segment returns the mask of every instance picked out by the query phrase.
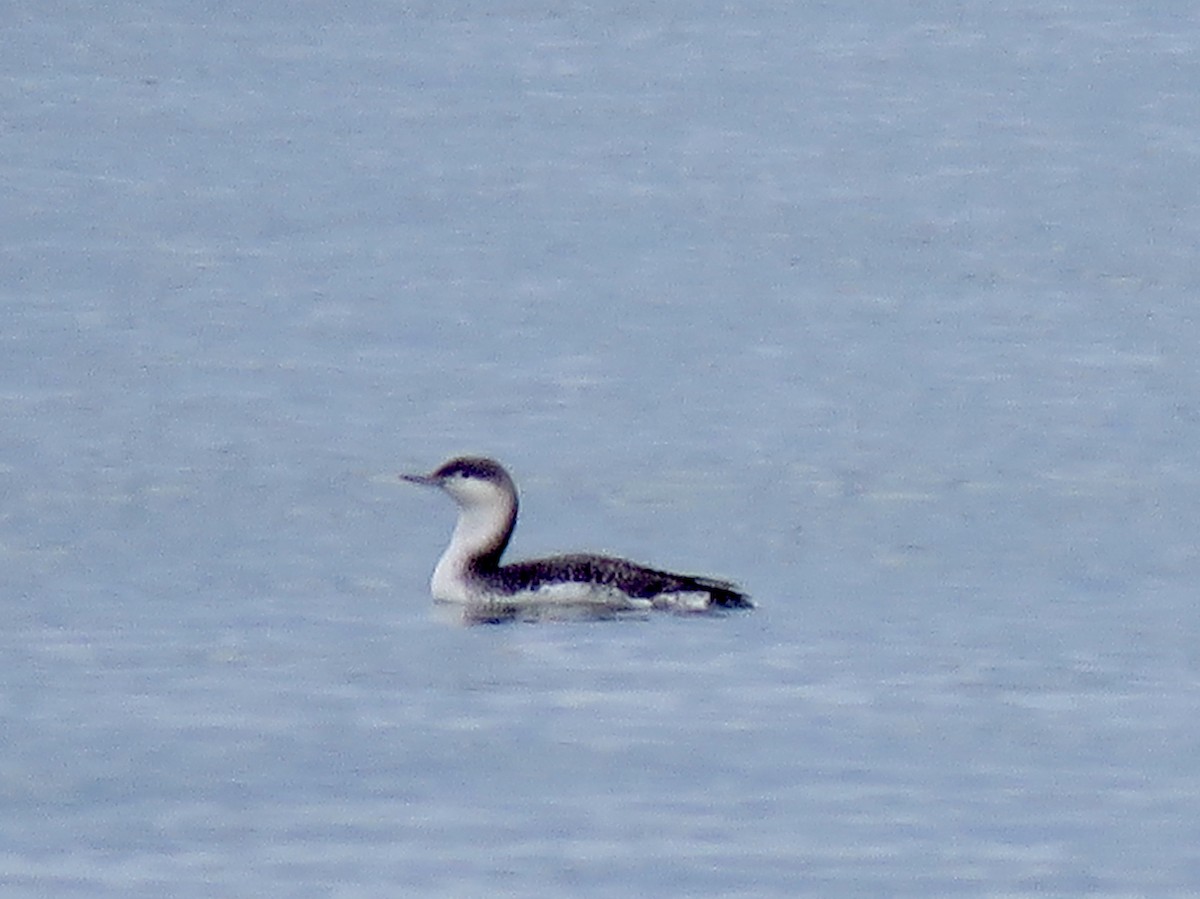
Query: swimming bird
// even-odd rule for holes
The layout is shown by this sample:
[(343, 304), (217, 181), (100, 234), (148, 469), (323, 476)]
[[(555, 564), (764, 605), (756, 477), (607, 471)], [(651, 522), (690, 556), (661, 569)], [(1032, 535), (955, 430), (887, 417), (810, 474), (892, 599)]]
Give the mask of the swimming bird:
[(460, 457), (449, 460), (429, 474), (401, 474), (403, 481), (440, 488), (458, 505), (458, 518), (449, 543), (435, 567), (430, 588), (436, 602), (460, 605), (473, 620), (502, 620), (576, 612), (601, 615), (657, 609), (682, 612), (695, 612), (754, 607), (747, 595), (732, 582), (659, 570), (619, 558), (592, 554), (574, 554), (502, 564), (501, 558), (513, 534), (518, 514), (518, 495), (515, 483), (504, 467), (491, 458)]

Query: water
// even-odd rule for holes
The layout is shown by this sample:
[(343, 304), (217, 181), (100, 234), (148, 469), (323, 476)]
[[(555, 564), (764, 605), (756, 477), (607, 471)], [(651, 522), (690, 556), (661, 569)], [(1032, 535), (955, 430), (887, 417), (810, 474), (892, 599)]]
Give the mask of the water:
[[(1200, 642), (1195, 611), (1200, 423), (1195, 251), (1199, 236), (1198, 19), (1171, 6), (902, 4), (863, 12), (824, 5), (643, 7), (448, 4), (205, 8), (176, 3), (17, 7), (6, 18), (2, 84), (0, 551), (4, 616), (0, 705), (0, 882), (4, 896), (1194, 895), (1200, 891)], [(461, 450), (496, 455), (518, 476), (525, 505), (514, 554), (591, 549), (743, 582), (762, 608), (732, 617), (455, 628), (431, 615), (426, 581), (453, 521), (446, 500), (393, 482)]]

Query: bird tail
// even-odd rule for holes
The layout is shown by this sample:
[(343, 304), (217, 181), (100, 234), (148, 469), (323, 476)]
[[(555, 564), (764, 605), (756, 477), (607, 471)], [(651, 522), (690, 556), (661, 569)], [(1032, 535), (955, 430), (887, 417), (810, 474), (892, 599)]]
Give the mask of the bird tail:
[(708, 592), (710, 599), (710, 606), (734, 609), (743, 609), (754, 608), (755, 604), (748, 595), (731, 582), (701, 577), (697, 577), (692, 579), (697, 587)]

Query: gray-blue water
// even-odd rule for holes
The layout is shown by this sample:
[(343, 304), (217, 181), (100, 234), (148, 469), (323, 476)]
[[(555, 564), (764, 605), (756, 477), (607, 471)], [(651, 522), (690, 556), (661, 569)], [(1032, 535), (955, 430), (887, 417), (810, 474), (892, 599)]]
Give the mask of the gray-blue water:
[[(1200, 18), (1187, 4), (1090, 2), (827, 4), (388, 3), (202, 4), (158, 2), (8, 4), (0, 32), (0, 893), (8, 897), (781, 896), (1190, 896), (1200, 894), (1200, 362)], [(762, 608), (728, 617), (456, 628), (432, 615), (427, 580), (454, 519), (449, 502), (393, 481), (462, 450), (496, 455), (513, 469), (525, 498), (515, 555), (591, 549), (743, 582)]]

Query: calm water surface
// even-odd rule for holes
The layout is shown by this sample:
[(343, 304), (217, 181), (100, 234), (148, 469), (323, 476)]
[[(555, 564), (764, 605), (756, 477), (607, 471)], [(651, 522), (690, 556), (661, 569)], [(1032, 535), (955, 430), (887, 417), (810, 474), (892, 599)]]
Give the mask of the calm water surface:
[[(1193, 15), (1106, 2), (848, 11), (801, 3), (785, 9), (436, 4), (219, 11), (168, 3), (29, 7), (5, 27), (0, 223), (0, 602), (0, 892), (7, 896), (876, 896), (1197, 895), (1200, 881), (1200, 634), (1197, 627), (1200, 375), (1196, 369), (1200, 24)], [(426, 582), (453, 522), (449, 503), (394, 481), (463, 450), (495, 455), (513, 468), (525, 501), (514, 554), (593, 549), (742, 582), (762, 605), (750, 615), (461, 628), (433, 616)]]

